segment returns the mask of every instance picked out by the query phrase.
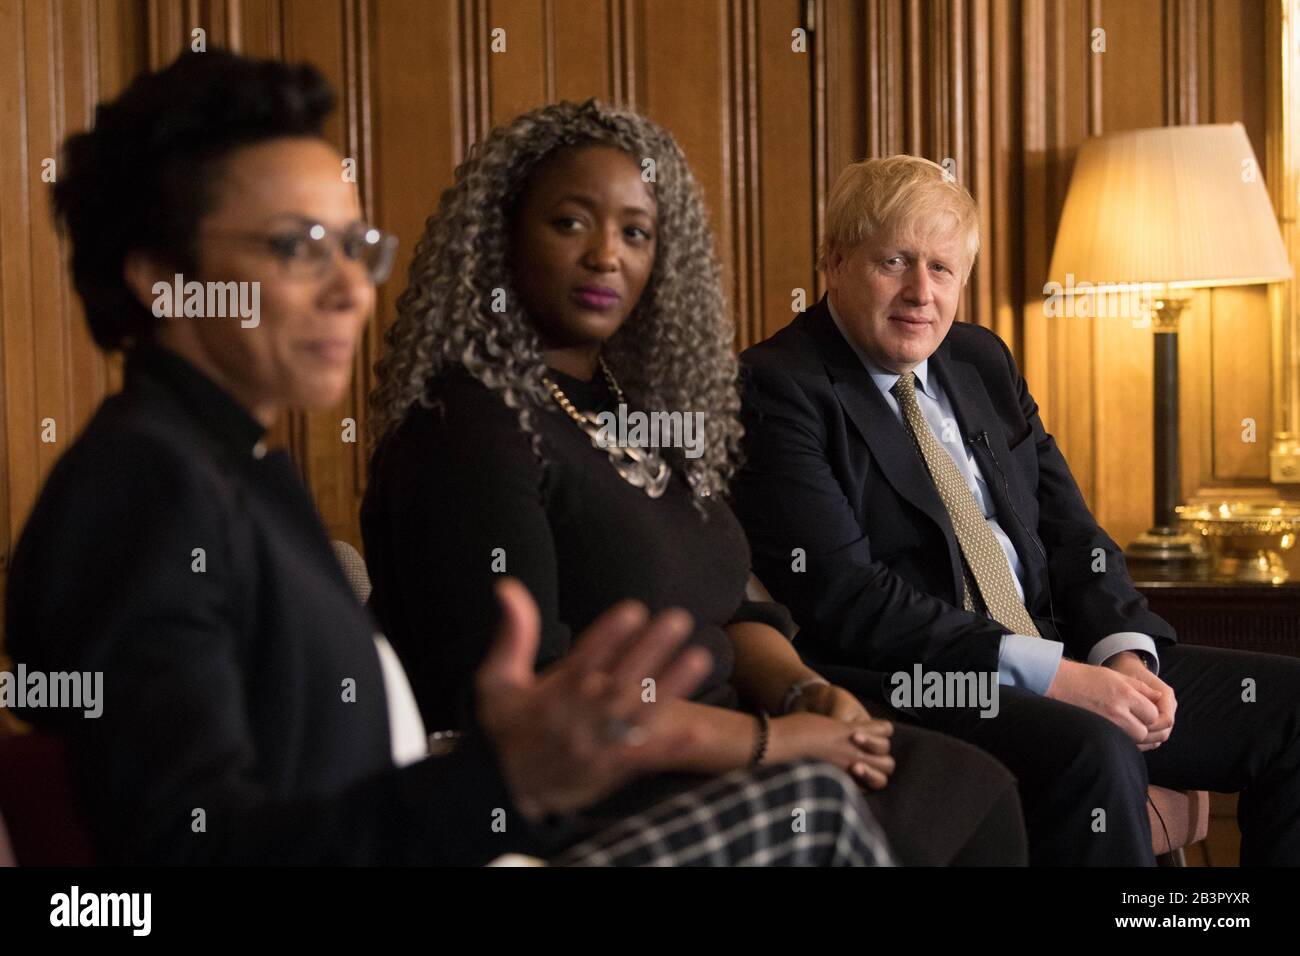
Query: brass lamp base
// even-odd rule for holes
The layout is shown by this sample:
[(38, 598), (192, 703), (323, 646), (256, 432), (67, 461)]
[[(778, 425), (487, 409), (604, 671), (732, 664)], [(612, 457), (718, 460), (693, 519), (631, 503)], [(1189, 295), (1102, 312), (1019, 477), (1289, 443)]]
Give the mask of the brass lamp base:
[(1125, 551), (1125, 558), (1132, 570), (1140, 572), (1143, 577), (1168, 577), (1178, 579), (1194, 578), (1204, 573), (1208, 568), (1210, 557), (1201, 536), (1184, 532), (1177, 528), (1164, 526), (1152, 528), (1138, 536)]
[(1179, 440), (1179, 384), (1178, 334), (1179, 318), (1192, 299), (1187, 292), (1165, 290), (1169, 293), (1151, 297), (1153, 340), (1153, 494), (1154, 526), (1137, 538), (1125, 551), (1126, 562), (1144, 578), (1160, 580), (1184, 580), (1204, 577), (1209, 567), (1209, 554), (1199, 535), (1188, 534), (1178, 526), (1177, 504), (1181, 489)]

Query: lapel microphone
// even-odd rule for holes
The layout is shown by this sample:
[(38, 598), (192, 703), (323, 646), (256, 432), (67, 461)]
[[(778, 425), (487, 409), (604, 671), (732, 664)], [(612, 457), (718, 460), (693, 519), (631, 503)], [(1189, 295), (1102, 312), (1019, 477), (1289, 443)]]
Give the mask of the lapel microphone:
[(992, 447), (987, 430), (982, 429), (966, 439), (968, 444), (973, 445), (982, 443), (989, 453), (989, 457), (1000, 475), (1007, 501), (1015, 518), (1031, 541), (1035, 544), (1043, 558), (1046, 572), (1048, 576), (1046, 589), (1049, 600), (1049, 617), (1061, 637), (1060, 627), (1055, 616), (1048, 557), (1045, 548), (1037, 536), (1028, 526), (1019, 513), (1009, 487), (1009, 482)]

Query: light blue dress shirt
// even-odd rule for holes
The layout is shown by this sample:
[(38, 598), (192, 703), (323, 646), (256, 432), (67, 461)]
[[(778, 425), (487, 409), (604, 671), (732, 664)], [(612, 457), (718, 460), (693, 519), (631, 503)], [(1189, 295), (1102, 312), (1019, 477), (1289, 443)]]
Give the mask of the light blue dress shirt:
[[(950, 401), (937, 379), (928, 377), (928, 358), (913, 369), (917, 379), (916, 400), (932, 432), (949, 455), (971, 491), (1007, 559), (1019, 597), (1024, 600), (1023, 565), (1014, 545), (998, 521), (992, 498), (979, 467), (960, 429)], [(1024, 688), (1040, 694), (1045, 693), (1055, 677), (1063, 652), (1063, 644), (1027, 635), (1009, 634), (1003, 636), (999, 651), (999, 684)], [(1124, 649), (1144, 653), (1153, 670), (1159, 668), (1155, 642), (1149, 635), (1134, 632), (1121, 632), (1109, 635), (1096, 643), (1087, 657), (1090, 664), (1100, 664)], [(906, 425), (901, 409), (891, 390), (901, 376), (877, 366), (847, 333), (839, 316), (828, 295), (827, 302), (831, 316), (841, 334), (853, 349), (893, 413)]]

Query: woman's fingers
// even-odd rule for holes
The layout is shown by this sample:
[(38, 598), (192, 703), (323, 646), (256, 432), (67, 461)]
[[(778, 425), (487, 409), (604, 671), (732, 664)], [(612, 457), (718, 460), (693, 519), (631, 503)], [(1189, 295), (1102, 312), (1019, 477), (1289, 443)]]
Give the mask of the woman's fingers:
[(895, 758), (890, 753), (890, 738), (893, 728), (890, 722), (873, 720), (859, 725), (851, 733), (847, 742), (854, 749), (848, 753), (847, 767), (852, 775), (862, 783), (873, 789), (883, 788), (896, 768)]
[(851, 739), (853, 743), (866, 752), (879, 755), (884, 755), (890, 753), (891, 745), (889, 738), (885, 736), (879, 736), (862, 731), (856, 731)]
[[(649, 735), (656, 733), (656, 726), (671, 711), (655, 704), (687, 697), (712, 669), (713, 661), (709, 652), (701, 648), (688, 648), (669, 664), (667, 670), (656, 679), (655, 694), (649, 699), (642, 693), (613, 693), (598, 702), (593, 702), (596, 716), (603, 724), (612, 722), (623, 727), (628, 731), (636, 749), (644, 751), (649, 743), (656, 755), (661, 751), (660, 741)], [(666, 753), (674, 749), (684, 749), (693, 737), (689, 727), (679, 735), (681, 742), (670, 744)]]
[(569, 676), (581, 682), (585, 674), (593, 672), (604, 672), (611, 669), (623, 649), (645, 626), (648, 613), (644, 605), (635, 601), (623, 601), (606, 610), (582, 632), (563, 661)]
[(840, 687), (833, 686), (829, 688), (830, 704), (827, 715), (837, 720), (848, 722), (868, 721), (872, 719), (870, 714), (862, 703), (854, 695)]
[(864, 761), (858, 761), (849, 766), (849, 772), (860, 783), (871, 789), (879, 790), (887, 786), (892, 768), (887, 772)]
[(496, 583), (495, 592), (502, 611), (502, 619), (498, 627), (496, 637), (477, 675), (480, 694), (489, 694), (497, 688), (526, 686), (532, 682), (534, 666), (540, 631), (540, 616), (536, 604), (525, 586), (515, 578), (504, 578)]
[(677, 656), (657, 679), (657, 699), (668, 700), (688, 697), (711, 671), (713, 666), (712, 655), (704, 648), (695, 647), (687, 649)]
[(894, 725), (891, 721), (878, 719), (873, 719), (869, 724), (869, 732), (886, 737), (892, 737), (894, 730)]
[(621, 696), (629, 689), (639, 698), (644, 679), (657, 677), (657, 672), (674, 656), (679, 646), (692, 634), (693, 620), (688, 613), (679, 609), (668, 609), (654, 616), (637, 638), (623, 645), (618, 657), (609, 668), (613, 686)]
[(853, 722), (853, 734), (865, 734), (869, 736), (888, 738), (892, 737), (894, 730), (894, 725), (889, 720), (873, 720)]

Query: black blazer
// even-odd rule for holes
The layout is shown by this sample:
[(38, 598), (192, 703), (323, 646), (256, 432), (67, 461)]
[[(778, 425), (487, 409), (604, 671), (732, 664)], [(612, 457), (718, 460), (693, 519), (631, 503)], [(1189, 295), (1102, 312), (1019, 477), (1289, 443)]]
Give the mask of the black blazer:
[[(734, 486), (735, 510), (749, 534), (757, 576), (799, 622), (801, 649), (822, 661), (894, 671), (920, 661), (935, 670), (995, 671), (1000, 638), (1008, 629), (961, 607), (963, 582), (958, 546), (945, 508), (905, 426), (892, 411), (833, 320), (824, 299), (771, 338), (742, 353), (746, 460)], [(1127, 574), (1120, 549), (1094, 521), (1052, 436), (1044, 431), (1036, 405), (1005, 344), (992, 332), (973, 324), (955, 323), (928, 363), (950, 398), (962, 434), (970, 439), (1000, 520), (1023, 562), (1027, 607), (1043, 636), (1064, 641), (1068, 656), (1082, 660), (1097, 641), (1114, 632), (1137, 631), (1167, 643), (1175, 640), (1171, 626), (1150, 611)], [(1093, 572), (1097, 548), (1105, 559), (1105, 572)]]
[[(66, 738), (99, 858), (105, 862), (184, 863), (481, 863), (506, 850), (536, 849), (518, 813), (508, 812), (507, 835), (492, 832), (492, 810), (511, 806), (494, 757), (485, 744), (472, 742), (456, 755), (393, 769), (387, 706), (370, 615), (354, 598), (312, 502), (284, 451), (264, 452), (261, 427), (233, 399), (176, 354), (155, 348), (130, 357), (123, 392), (107, 399), (50, 475), (15, 551), (6, 610), (9, 653), (31, 671), (103, 671), (102, 717), (87, 720), (80, 711), (28, 709), (22, 718)], [(355, 681), (355, 702), (345, 701), (344, 681)]]

